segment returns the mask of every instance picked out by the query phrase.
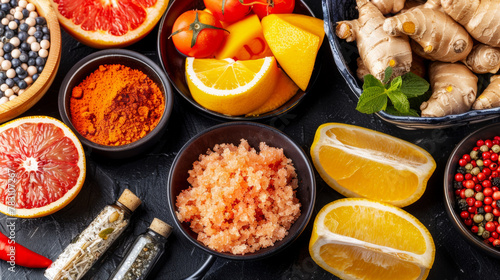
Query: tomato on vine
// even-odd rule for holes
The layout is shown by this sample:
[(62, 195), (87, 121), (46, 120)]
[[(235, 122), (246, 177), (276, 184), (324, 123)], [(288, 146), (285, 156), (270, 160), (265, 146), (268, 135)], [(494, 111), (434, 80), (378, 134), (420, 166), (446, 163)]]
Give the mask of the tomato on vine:
[(211, 14), (203, 11), (191, 10), (192, 11), (187, 11), (180, 15), (173, 24), (172, 33), (169, 38), (171, 37), (175, 46), (183, 55), (200, 58), (213, 56), (223, 42), (226, 31), (222, 27), (220, 21)]
[(295, 0), (256, 0), (253, 4), (252, 10), (258, 15), (260, 19), (270, 14), (275, 14), (292, 13), (294, 9), (295, 5)]
[(251, 4), (245, 4), (245, 0), (203, 0), (206, 7), (215, 17), (221, 21), (230, 23), (235, 22), (241, 19), (247, 15), (251, 10)]

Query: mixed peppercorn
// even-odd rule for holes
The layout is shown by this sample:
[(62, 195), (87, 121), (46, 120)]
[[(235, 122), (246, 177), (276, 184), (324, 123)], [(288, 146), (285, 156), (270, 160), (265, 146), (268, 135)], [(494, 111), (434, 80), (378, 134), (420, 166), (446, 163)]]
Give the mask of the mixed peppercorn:
[(469, 154), (464, 154), (458, 162), (458, 166), (454, 179), (454, 187), (457, 200), (457, 206), (460, 212), (460, 216), (465, 224), (470, 228), (471, 232), (479, 236), (487, 243), (500, 248), (500, 175), (499, 159), (500, 147), (500, 136), (496, 136), (492, 139), (484, 140), (478, 140), (475, 146)]
[(15, 98), (26, 90), (40, 75), (45, 65), (49, 53), (50, 43), (50, 32), (45, 18), (38, 15), (35, 5), (25, 0), (0, 0), (0, 105)]

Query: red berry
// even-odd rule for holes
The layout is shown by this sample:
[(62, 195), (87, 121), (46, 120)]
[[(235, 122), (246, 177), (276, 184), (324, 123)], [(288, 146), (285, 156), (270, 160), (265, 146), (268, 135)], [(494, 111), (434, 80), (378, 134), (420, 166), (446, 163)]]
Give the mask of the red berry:
[(471, 230), (473, 233), (477, 233), (479, 230), (480, 229), (476, 226), (472, 226)]
[[(487, 205), (489, 205), (493, 202), (493, 198), (488, 196), (485, 196), (483, 200), (483, 203)], [(484, 195), (484, 190), (483, 193)]]
[(489, 237), (488, 240), (489, 243), (491, 243), (495, 240), (494, 239), (493, 237)]
[[(492, 162), (489, 167), (491, 170), (496, 170), (498, 168), (498, 164), (494, 162)], [(497, 171), (497, 175), (496, 178), (498, 176), (498, 172)]]
[(465, 193), (465, 189), (461, 189), (460, 192), (460, 196), (462, 199), (466, 198)]
[(497, 186), (493, 186), (492, 188), (493, 192), (498, 191), (499, 190)]
[(481, 172), (487, 176), (490, 176), (491, 174), (491, 169), (489, 168), (483, 168), (483, 170)]
[(477, 174), (477, 179), (480, 181), (484, 181), (486, 179), (486, 175), (483, 173), (481, 172)]
[(484, 145), (484, 141), (483, 140), (479, 140), (476, 142), (476, 146), (478, 147), (482, 147), (480, 146)]
[(477, 199), (474, 203), (474, 207), (479, 208), (483, 206), (483, 202), (478, 200)]
[(477, 177), (478, 176), (474, 176), (472, 179), (472, 180), (474, 183), (478, 183), (479, 181)]
[(494, 140), (500, 141), (500, 136), (496, 136), (495, 135)]
[(455, 176), (455, 180), (459, 182), (462, 182), (464, 179), (464, 175), (460, 173), (457, 173)]
[(495, 226), (493, 222), (491, 221), (490, 221), (486, 223), (484, 227), (485, 229), (486, 230), (490, 232), (491, 233), (495, 230)]
[(483, 161), (483, 165), (486, 167), (490, 166), (492, 162), (490, 159), (487, 159)]
[(468, 226), (472, 225), (473, 222), (472, 219), (468, 218), (464, 220), (464, 223)]
[(466, 199), (466, 201), (469, 206), (473, 206), (476, 200), (474, 199), (476, 198), (470, 197)]
[(484, 205), (484, 211), (487, 213), (491, 213), (493, 209), (490, 205), (486, 205), (485, 207)]
[(499, 233), (500, 233), (500, 226), (497, 226), (496, 228), (496, 232)]
[(499, 210), (495, 208), (492, 210), (492, 212), (494, 215), (495, 216), (500, 216), (500, 210)]
[(482, 155), (483, 161), (489, 159), (491, 155), (490, 152), (483, 152)]
[(493, 146), (492, 141), (488, 139), (489, 140), (484, 141), (484, 144), (490, 148)]
[(474, 188), (475, 184), (473, 180), (466, 180), (464, 184), (465, 187), (469, 189), (470, 189)]
[(462, 211), (460, 214), (461, 218), (464, 219), (468, 218), (469, 217), (469, 213), (466, 211)]
[(475, 208), (477, 207), (471, 206), (469, 207), (468, 208), (468, 212), (471, 213), (475, 213), (477, 209)]
[(478, 147), (475, 147), (474, 146), (473, 151), (477, 151), (481, 148)]
[(460, 194), (460, 189), (456, 189), (455, 192), (454, 192), (456, 196), (459, 196)]
[[(492, 178), (494, 178), (498, 177), (499, 174), (498, 171), (493, 171), (491, 175)], [(492, 166), (494, 164), (493, 162)], [(491, 165), (490, 166), (491, 168)]]
[(459, 165), (462, 167), (464, 167), (467, 163), (467, 161), (463, 159), (460, 159), (459, 161)]
[(467, 180), (471, 180), (473, 178), (472, 174), (468, 173), (466, 175), (465, 173), (464, 179)]
[(471, 158), (469, 154), (464, 154), (462, 158), (468, 162), (472, 161), (471, 160)]
[(476, 168), (477, 164), (476, 161), (472, 161), (470, 162), (474, 168), (475, 166)]
[(486, 188), (483, 190), (483, 194), (487, 197), (491, 197), (493, 193), (493, 192), (492, 188)]
[(490, 188), (491, 186), (491, 181), (489, 180), (485, 180), (481, 183), (482, 187), (486, 188)]
[(500, 239), (495, 239), (492, 243), (492, 245), (496, 247), (500, 247)]
[(492, 196), (493, 199), (496, 200), (500, 200), (500, 191), (495, 191)]
[(482, 186), (478, 184), (476, 186), (475, 184), (474, 190), (477, 192), (481, 192), (482, 188)]
[(498, 156), (499, 158), (498, 154), (494, 153), (490, 156), (491, 161), (495, 161), (494, 162), (498, 161)]
[(498, 234), (495, 230), (494, 228), (492, 232), (491, 231), (491, 236), (496, 239), (498, 239), (499, 235)]

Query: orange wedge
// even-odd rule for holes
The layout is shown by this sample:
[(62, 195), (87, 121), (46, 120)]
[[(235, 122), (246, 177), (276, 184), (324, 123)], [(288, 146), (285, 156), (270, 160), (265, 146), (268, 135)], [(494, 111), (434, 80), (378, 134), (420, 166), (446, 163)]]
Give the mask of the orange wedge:
[(349, 198), (335, 201), (323, 207), (316, 217), (309, 246), (310, 254), (313, 259), (319, 266), (342, 279), (386, 280), (390, 279), (407, 280), (426, 279), (433, 264), (435, 256), (435, 247), (432, 237), (426, 228), (412, 215), (392, 205), (359, 198)]
[(186, 79), (191, 93), (195, 101), (207, 109), (227, 115), (243, 115), (249, 113), (258, 108), (270, 97), (277, 83), (279, 74), (279, 69), (276, 61), (274, 57), (266, 57), (261, 59), (251, 60), (240, 60), (236, 61), (230, 58), (220, 60), (216, 59), (196, 59), (189, 56), (186, 60)]
[(336, 123), (328, 123), (320, 126), (317, 130), (310, 152), (316, 169), (325, 182), (335, 190), (347, 197), (364, 197), (393, 204), (400, 207), (404, 207), (418, 200), (425, 191), (428, 180), (437, 166), (430, 154), (423, 149), (409, 142), (372, 130), (351, 125)]

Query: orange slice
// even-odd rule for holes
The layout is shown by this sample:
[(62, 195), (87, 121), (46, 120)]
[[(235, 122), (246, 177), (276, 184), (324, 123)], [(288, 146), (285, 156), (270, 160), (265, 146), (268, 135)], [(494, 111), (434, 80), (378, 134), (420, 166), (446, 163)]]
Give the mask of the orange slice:
[(389, 279), (407, 280), (426, 279), (433, 264), (435, 256), (435, 246), (431, 235), (425, 227), (412, 215), (398, 208), (388, 204), (357, 198), (349, 198), (335, 201), (323, 207), (316, 217), (309, 246), (310, 255), (319, 266), (342, 279), (384, 280)]
[(319, 174), (328, 185), (340, 193), (348, 197), (364, 197), (393, 204), (400, 207), (407, 206), (420, 198), (426, 189), (427, 182), (436, 167), (436, 163), (430, 154), (418, 146), (400, 139), (378, 132), (364, 128), (351, 125), (336, 123), (328, 123), (320, 126), (317, 130), (311, 149), (312, 160)]
[(129, 45), (138, 41), (144, 37), (153, 29), (164, 13), (167, 8), (169, 0), (115, 0), (111, 1), (93, 0), (50, 0), (53, 7), (57, 14), (59, 21), (65, 30), (81, 42), (89, 46), (96, 48), (102, 48), (123, 47)]
[(261, 59), (251, 60), (240, 60), (236, 61), (230, 58), (220, 60), (214, 59), (197, 59), (189, 56), (186, 60), (186, 79), (191, 93), (195, 101), (207, 109), (227, 115), (244, 115), (260, 107), (271, 95), (276, 85), (278, 79), (279, 71), (276, 61), (274, 57), (266, 57)]
[(86, 172), (85, 165), (85, 158), (82, 146), (75, 134), (63, 123), (53, 118), (42, 116), (20, 118), (0, 126), (0, 212), (14, 217), (33, 218), (45, 216), (53, 213), (64, 207), (74, 199), (79, 192), (84, 182)]

